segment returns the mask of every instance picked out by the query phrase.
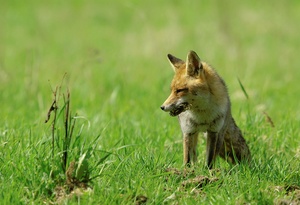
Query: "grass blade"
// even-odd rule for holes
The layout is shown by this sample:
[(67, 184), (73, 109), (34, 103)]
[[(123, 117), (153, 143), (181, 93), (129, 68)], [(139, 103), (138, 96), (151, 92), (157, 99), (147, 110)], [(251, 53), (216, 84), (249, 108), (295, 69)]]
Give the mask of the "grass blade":
[(246, 91), (245, 88), (239, 78), (237, 78), (240, 86), (246, 98), (249, 99), (249, 96)]

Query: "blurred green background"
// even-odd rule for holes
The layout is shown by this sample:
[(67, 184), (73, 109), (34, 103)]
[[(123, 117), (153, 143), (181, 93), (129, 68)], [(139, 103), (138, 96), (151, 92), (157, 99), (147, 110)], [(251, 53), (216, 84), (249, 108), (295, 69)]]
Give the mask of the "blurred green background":
[(300, 4), (296, 1), (274, 1), (270, 2), (260, 1), (245, 2), (235, 1), (155, 1), (148, 2), (130, 1), (32, 1), (1, 1), (1, 25), (0, 52), (1, 70), (0, 89), (2, 105), (1, 118), (5, 122), (16, 117), (39, 121), (41, 113), (48, 108), (50, 98), (50, 85), (55, 86), (67, 71), (70, 81), (70, 87), (76, 108), (85, 110), (89, 116), (100, 112), (102, 107), (106, 104), (112, 93), (116, 93), (116, 102), (119, 109), (125, 109), (131, 102), (135, 109), (141, 109), (145, 112), (154, 112), (167, 95), (172, 74), (166, 58), (167, 52), (184, 59), (188, 51), (194, 49), (202, 59), (214, 66), (228, 84), (233, 102), (236, 108), (244, 98), (237, 82), (237, 76), (241, 79), (252, 100), (262, 107), (271, 111), (278, 121), (288, 113), (299, 120), (298, 102), (297, 98), (300, 60), (298, 56), (300, 44), (299, 35)]
[[(13, 150), (22, 150), (37, 145), (42, 137), (50, 136), (50, 125), (43, 125), (47, 112), (53, 100), (52, 89), (61, 84), (64, 75), (67, 74), (63, 84), (70, 88), (71, 96), (71, 110), (88, 120), (91, 126), (85, 137), (88, 139), (99, 134), (103, 135), (103, 149), (110, 149), (122, 138), (122, 145), (134, 144), (140, 146), (131, 148), (138, 155), (129, 155), (134, 158), (130, 165), (139, 166), (140, 161), (139, 154), (148, 160), (158, 158), (164, 163), (172, 156), (176, 166), (181, 166), (181, 135), (177, 120), (160, 110), (160, 106), (169, 94), (169, 88), (173, 73), (166, 56), (170, 53), (184, 60), (189, 50), (195, 50), (202, 60), (212, 65), (224, 79), (227, 84), (231, 98), (233, 115), (244, 132), (255, 159), (260, 162), (269, 159), (268, 156), (282, 156), (278, 162), (283, 166), (291, 159), (297, 160), (292, 170), (296, 173), (296, 168), (299, 161), (299, 136), (300, 108), (299, 101), (300, 57), (300, 1), (285, 1), (281, 0), (267, 1), (238, 1), (234, 0), (224, 1), (212, 0), (192, 1), (164, 0), (142, 1), (134, 0), (98, 1), (68, 0), (64, 1), (12, 0), (0, 0), (0, 144), (1, 148), (0, 157), (3, 164), (0, 179), (13, 188), (22, 184), (28, 186), (27, 182), (22, 181), (22, 173), (17, 178), (9, 171), (11, 163), (29, 167), (21, 151), (15, 154)], [(201, 163), (204, 163), (204, 150), (205, 142), (201, 142), (199, 150)], [(139, 173), (137, 168), (135, 173), (129, 176), (120, 174), (124, 180), (133, 176), (144, 176), (145, 170)], [(270, 116), (276, 127), (272, 128), (265, 120), (266, 116), (263, 112)], [(239, 77), (250, 98), (246, 98), (238, 82)], [(276, 175), (281, 183), (293, 179), (283, 176)], [(129, 165), (123, 172), (133, 169)], [(117, 185), (111, 192), (116, 193)], [(250, 201), (257, 199), (254, 194)], [(123, 152), (124, 156), (132, 152)], [(251, 187), (250, 177), (248, 181)]]

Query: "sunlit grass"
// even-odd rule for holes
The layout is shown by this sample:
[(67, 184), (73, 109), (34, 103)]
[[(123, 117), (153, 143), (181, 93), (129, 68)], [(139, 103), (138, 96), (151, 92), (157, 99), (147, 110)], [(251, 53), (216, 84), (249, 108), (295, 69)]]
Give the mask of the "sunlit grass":
[[(0, 100), (1, 104), (0, 121), (0, 201), (7, 204), (55, 202), (54, 189), (58, 183), (50, 175), (54, 168), (48, 165), (51, 158), (51, 126), (44, 123), (49, 108), (53, 99), (51, 86), (60, 84), (63, 75), (68, 74), (65, 82), (71, 93), (72, 110), (81, 117), (77, 129), (84, 127), (77, 145), (88, 149), (94, 139), (98, 139), (94, 157), (90, 161), (91, 166), (95, 165), (108, 153), (112, 153), (103, 162), (103, 168), (95, 170), (95, 176), (101, 172), (100, 176), (91, 181), (92, 193), (67, 199), (68, 203), (97, 204), (131, 204), (139, 200), (138, 196), (146, 196), (149, 204), (159, 204), (174, 193), (177, 197), (168, 203), (191, 204), (199, 203), (214, 204), (241, 204), (245, 203), (270, 204), (279, 199), (288, 197), (284, 190), (276, 190), (275, 186), (300, 185), (299, 168), (299, 130), (300, 112), (298, 98), (299, 89), (298, 80), (300, 76), (298, 55), (300, 46), (299, 34), (299, 3), (275, 1), (270, 5), (260, 1), (248, 2), (229, 1), (225, 4), (217, 1), (201, 2), (185, 1), (181, 2), (165, 1), (139, 2), (131, 1), (89, 2), (77, 1), (72, 3), (56, 1), (42, 2), (33, 0), (29, 2), (12, 1), (2, 2), (0, 24)], [(201, 59), (211, 64), (226, 81), (231, 98), (233, 115), (237, 123), (243, 131), (255, 161), (250, 167), (230, 165), (219, 159), (216, 165), (219, 170), (215, 175), (219, 181), (207, 185), (198, 193), (193, 192), (193, 187), (185, 189), (180, 188), (185, 179), (200, 175), (212, 176), (205, 167), (205, 140), (200, 136), (199, 149), (199, 164), (192, 168), (194, 172), (191, 176), (171, 175), (166, 172), (167, 167), (183, 170), (181, 135), (177, 120), (160, 111), (159, 107), (169, 93), (169, 86), (173, 74), (166, 57), (168, 52), (184, 59), (190, 49), (196, 50)], [(269, 116), (275, 126), (270, 125)]]

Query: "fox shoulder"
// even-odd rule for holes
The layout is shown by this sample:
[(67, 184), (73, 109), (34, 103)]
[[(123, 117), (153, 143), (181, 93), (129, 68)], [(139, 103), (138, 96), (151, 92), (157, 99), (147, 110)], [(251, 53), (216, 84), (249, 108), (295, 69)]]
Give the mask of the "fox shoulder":
[(227, 87), (224, 81), (219, 75), (214, 68), (207, 63), (205, 62), (200, 62), (202, 63), (203, 71), (203, 75), (205, 76), (205, 80), (210, 93), (211, 100), (212, 106), (215, 105), (214, 107), (219, 109), (217, 111), (224, 114), (230, 110), (230, 101), (228, 93)]

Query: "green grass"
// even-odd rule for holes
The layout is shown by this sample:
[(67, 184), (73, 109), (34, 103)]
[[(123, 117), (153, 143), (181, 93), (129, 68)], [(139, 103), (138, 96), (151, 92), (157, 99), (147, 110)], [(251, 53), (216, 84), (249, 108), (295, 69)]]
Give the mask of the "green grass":
[[(216, 1), (101, 1), (12, 1), (1, 1), (0, 36), (0, 196), (1, 204), (37, 204), (55, 202), (54, 189), (62, 182), (55, 179), (64, 179), (64, 173), (51, 158), (51, 125), (43, 123), (53, 99), (51, 88), (60, 84), (65, 73), (64, 88), (69, 87), (71, 95), (71, 111), (79, 116), (76, 126), (77, 140), (70, 156), (78, 159), (91, 146), (94, 151), (88, 160), (91, 168), (104, 159), (97, 168), (92, 169), (92, 176), (100, 175), (91, 181), (92, 192), (68, 199), (63, 203), (70, 204), (132, 204), (137, 196), (142, 195), (148, 197), (147, 204), (160, 204), (173, 193), (177, 197), (166, 204), (270, 204), (282, 198), (292, 198), (283, 190), (275, 191), (276, 186), (300, 185), (300, 176), (299, 124), (300, 120), (299, 93), (300, 63), (299, 59), (300, 43), (299, 34), (300, 4), (297, 0), (287, 2), (276, 0), (271, 3), (256, 0), (251, 2), (231, 1), (222, 2)], [(177, 120), (158, 109), (169, 93), (169, 86), (173, 73), (166, 56), (169, 52), (184, 59), (190, 49), (195, 50), (201, 58), (213, 65), (226, 82), (231, 96), (233, 114), (237, 123), (243, 131), (251, 149), (254, 161), (251, 167), (229, 165), (220, 159), (215, 166), (220, 169), (215, 175), (220, 180), (205, 186), (196, 194), (192, 188), (179, 188), (184, 180), (200, 175), (211, 176), (205, 166), (205, 141), (201, 138), (199, 146), (199, 163), (193, 168), (195, 172), (185, 177), (181, 175), (169, 175), (165, 170), (170, 167), (183, 170), (181, 135)], [(271, 128), (263, 112), (270, 116), (276, 126)], [(102, 158), (111, 152), (108, 158)], [(61, 153), (56, 152), (58, 159)]]

